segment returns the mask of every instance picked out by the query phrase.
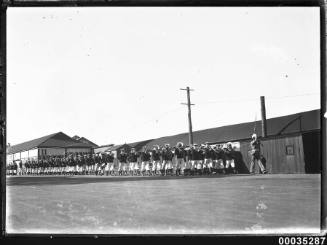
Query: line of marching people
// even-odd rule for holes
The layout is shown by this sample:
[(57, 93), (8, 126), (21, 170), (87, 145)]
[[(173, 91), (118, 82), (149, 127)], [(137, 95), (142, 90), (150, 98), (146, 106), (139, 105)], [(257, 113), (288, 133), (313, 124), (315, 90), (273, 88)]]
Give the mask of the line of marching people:
[(152, 176), (159, 175), (163, 176), (170, 175), (200, 175), (237, 173), (236, 162), (236, 152), (233, 148), (231, 143), (220, 145), (209, 145), (208, 143), (199, 145), (195, 144), (184, 147), (183, 143), (179, 142), (176, 146), (171, 147), (168, 143), (161, 147), (157, 145), (150, 150), (145, 146), (139, 153), (133, 147), (129, 153), (122, 149), (115, 160), (113, 152), (109, 151), (102, 154), (73, 154), (66, 156), (49, 156), (36, 160), (29, 160), (25, 162), (20, 161), (18, 164), (12, 164), (7, 166), (7, 175), (102, 175), (135, 176), (139, 175), (144, 176)]

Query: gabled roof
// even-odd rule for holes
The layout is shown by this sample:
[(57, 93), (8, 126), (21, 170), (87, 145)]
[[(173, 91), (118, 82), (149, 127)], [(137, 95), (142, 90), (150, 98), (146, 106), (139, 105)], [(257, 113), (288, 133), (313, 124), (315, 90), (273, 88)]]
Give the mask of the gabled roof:
[(130, 147), (126, 144), (121, 144), (119, 145), (115, 145), (109, 148), (108, 151), (110, 150), (111, 151), (116, 151), (122, 148), (128, 148)]
[(148, 140), (142, 141), (131, 143), (127, 144), (132, 148), (135, 148), (136, 151), (139, 151), (146, 145), (150, 142), (154, 140), (152, 139)]
[(45, 136), (29, 141), (14, 145), (10, 146), (7, 150), (9, 155), (10, 154), (18, 152), (32, 149), (37, 147), (42, 143), (46, 141), (57, 134), (59, 133), (55, 133), (53, 134), (52, 134)]
[[(261, 136), (261, 121), (254, 122), (250, 122), (207, 129), (195, 131), (193, 133), (193, 142), (199, 144), (207, 142), (220, 142), (235, 141), (249, 139), (254, 130), (254, 126), (256, 123), (256, 132), (258, 136)], [(301, 124), (300, 120), (296, 120), (286, 128), (280, 135), (285, 135), (293, 133), (311, 131), (320, 129), (320, 110), (313, 110), (311, 111), (303, 112), (275, 118), (267, 119), (267, 136), (272, 136), (276, 135), (291, 121), (301, 116)], [(178, 142), (182, 142), (187, 145), (188, 143), (188, 133), (177, 134), (177, 135), (163, 137), (150, 141), (147, 145), (148, 148), (156, 145), (162, 146), (167, 143), (174, 147)]]
[(72, 137), (72, 139), (78, 141), (82, 143), (85, 143), (91, 145), (95, 148), (99, 146), (98, 145), (89, 140), (84, 137), (80, 137), (76, 135)]
[(8, 148), (8, 154), (11, 154), (36, 148), (48, 148), (52, 147), (69, 148), (92, 148), (92, 145), (87, 144), (77, 141), (73, 139), (67, 135), (61, 132), (56, 133), (52, 134), (46, 136), (29, 141), (20, 144), (14, 145)]
[(113, 144), (109, 144), (111, 145), (106, 145), (95, 148), (94, 149), (94, 153), (99, 153), (104, 152), (108, 150), (114, 146)]

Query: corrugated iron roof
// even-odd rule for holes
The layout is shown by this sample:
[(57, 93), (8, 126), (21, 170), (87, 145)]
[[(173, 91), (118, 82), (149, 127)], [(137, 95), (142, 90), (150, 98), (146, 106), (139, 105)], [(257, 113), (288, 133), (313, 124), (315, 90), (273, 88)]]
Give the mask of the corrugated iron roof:
[[(255, 122), (248, 122), (239, 124), (231, 125), (208, 129), (195, 131), (193, 133), (193, 142), (199, 144), (207, 142), (219, 142), (236, 141), (250, 138), (256, 123), (256, 132), (258, 136), (261, 136), (261, 121), (257, 121)], [(280, 130), (297, 117), (301, 116), (301, 124), (299, 120), (295, 121), (285, 129), (282, 133), (282, 135), (285, 135), (302, 131), (302, 132), (320, 129), (320, 110), (313, 110), (305, 112), (298, 113), (285, 116), (267, 119), (267, 135), (272, 136), (277, 135)], [(188, 143), (188, 133), (183, 133), (176, 135), (163, 137), (150, 141), (147, 145), (148, 148), (154, 145), (158, 145), (162, 146), (167, 143), (174, 147), (178, 142), (183, 142), (186, 146)]]
[(36, 148), (48, 148), (52, 147), (69, 148), (92, 148), (92, 145), (80, 142), (73, 139), (67, 135), (61, 132), (56, 133), (52, 134), (46, 136), (29, 141), (20, 144), (14, 145), (8, 148), (8, 154), (13, 154), (19, 152), (28, 150)]
[(105, 152), (112, 148), (113, 147), (112, 143), (111, 145), (100, 146), (100, 147), (94, 149), (94, 153), (100, 153)]
[(152, 139), (148, 140), (142, 141), (132, 143), (128, 143), (128, 144), (131, 148), (135, 148), (136, 151), (139, 151), (146, 145), (150, 142), (154, 140)]
[(88, 144), (93, 146), (94, 148), (99, 147), (99, 146), (91, 141), (84, 137), (80, 137), (77, 135), (76, 135), (72, 137), (72, 139), (80, 142)]

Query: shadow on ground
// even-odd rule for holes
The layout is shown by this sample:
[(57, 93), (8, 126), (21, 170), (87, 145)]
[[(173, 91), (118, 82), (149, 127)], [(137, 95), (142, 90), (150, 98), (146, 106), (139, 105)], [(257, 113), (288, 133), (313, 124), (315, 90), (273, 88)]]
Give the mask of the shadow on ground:
[(243, 176), (248, 174), (244, 174), (226, 175), (219, 174), (217, 175), (212, 175), (190, 176), (13, 176), (7, 177), (6, 182), (7, 186), (26, 185), (56, 185), (79, 184), (92, 183), (107, 182), (133, 181), (148, 180), (157, 180), (180, 179), (203, 178), (221, 178), (233, 176)]

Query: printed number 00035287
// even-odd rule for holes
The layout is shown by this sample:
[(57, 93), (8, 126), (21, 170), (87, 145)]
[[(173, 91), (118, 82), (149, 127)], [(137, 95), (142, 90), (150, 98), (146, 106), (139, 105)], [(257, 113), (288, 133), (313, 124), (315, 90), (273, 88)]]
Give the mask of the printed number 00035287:
[(326, 237), (316, 236), (312, 236), (308, 237), (305, 236), (301, 237), (279, 237), (278, 241), (279, 243), (279, 245), (324, 245)]

